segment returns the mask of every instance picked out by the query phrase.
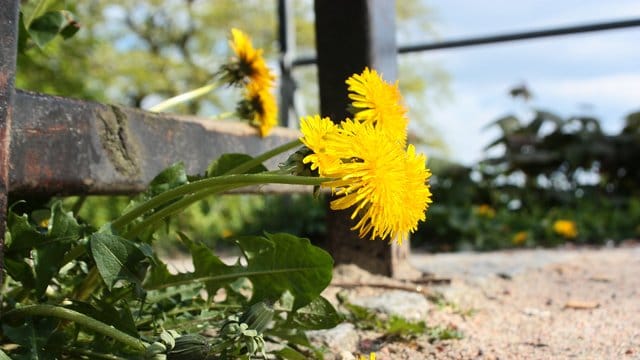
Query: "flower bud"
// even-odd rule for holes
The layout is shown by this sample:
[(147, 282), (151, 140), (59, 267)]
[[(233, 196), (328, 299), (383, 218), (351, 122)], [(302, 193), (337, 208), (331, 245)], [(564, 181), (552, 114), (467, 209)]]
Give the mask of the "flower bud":
[(206, 337), (196, 334), (188, 334), (178, 337), (175, 341), (175, 347), (168, 352), (167, 356), (167, 360), (207, 360), (211, 347), (210, 343)]

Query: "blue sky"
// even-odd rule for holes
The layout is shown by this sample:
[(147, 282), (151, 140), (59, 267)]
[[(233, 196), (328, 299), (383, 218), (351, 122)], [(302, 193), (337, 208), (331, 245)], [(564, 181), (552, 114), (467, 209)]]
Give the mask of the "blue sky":
[[(451, 75), (452, 99), (432, 108), (431, 121), (440, 131), (450, 148), (452, 159), (468, 164), (483, 158), (482, 148), (497, 136), (497, 131), (481, 131), (484, 126), (499, 117), (508, 113), (524, 111), (523, 105), (506, 96), (508, 91), (513, 85), (525, 83), (535, 96), (531, 104), (536, 107), (552, 110), (563, 116), (582, 114), (592, 115), (602, 120), (605, 131), (616, 132), (622, 127), (624, 115), (640, 109), (640, 27), (633, 28), (463, 48), (433, 51), (420, 55), (436, 62)], [(640, 18), (640, 0), (622, 0), (605, 1), (587, 0), (550, 0), (506, 1), (439, 0), (426, 2), (435, 11), (436, 29), (440, 38), (444, 40), (609, 21)], [(420, 33), (410, 40), (421, 41)]]

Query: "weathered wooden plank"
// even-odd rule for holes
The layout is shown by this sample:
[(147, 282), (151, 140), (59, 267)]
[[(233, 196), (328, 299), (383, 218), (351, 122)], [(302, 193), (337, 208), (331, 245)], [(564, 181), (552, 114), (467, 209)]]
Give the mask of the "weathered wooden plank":
[(9, 167), (11, 134), (13, 111), (14, 89), (16, 65), (18, 30), (18, 12), (19, 0), (13, 1), (4, 1), (2, 7), (0, 7), (0, 284), (3, 284), (3, 264), (4, 236), (6, 228), (6, 221), (7, 205), (9, 186)]
[[(397, 76), (397, 67), (395, 33), (395, 0), (316, 0), (314, 4), (316, 17), (316, 32), (321, 112), (323, 116), (329, 116), (336, 122), (342, 121), (347, 115), (347, 87), (344, 80), (355, 73), (361, 73), (366, 66), (373, 68), (382, 74), (387, 81), (394, 81)], [(350, 211), (328, 212), (328, 237), (329, 250), (337, 263), (354, 263), (371, 272), (397, 277), (405, 274), (408, 267), (409, 242), (405, 241), (402, 245), (393, 244), (389, 245), (387, 241), (370, 241), (359, 239), (350, 228), (353, 223), (349, 218)]]
[[(18, 196), (43, 196), (81, 194), (127, 194), (142, 191), (153, 177), (164, 168), (177, 161), (183, 161), (189, 173), (203, 173), (210, 161), (227, 152), (235, 152), (256, 155), (297, 138), (298, 131), (278, 127), (267, 138), (260, 138), (254, 128), (243, 123), (206, 119), (194, 117), (152, 113), (136, 109), (27, 92), (18, 90), (15, 99), (15, 113), (11, 147), (10, 184), (11, 194)], [(272, 169), (287, 156), (283, 155), (266, 164)], [(283, 187), (261, 187), (261, 191), (279, 190)]]

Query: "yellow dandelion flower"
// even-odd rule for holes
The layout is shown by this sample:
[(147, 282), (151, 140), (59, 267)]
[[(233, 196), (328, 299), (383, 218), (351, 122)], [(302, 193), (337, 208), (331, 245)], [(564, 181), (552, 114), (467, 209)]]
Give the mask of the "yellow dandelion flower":
[(50, 220), (49, 218), (45, 218), (41, 220), (40, 221), (38, 224), (41, 228), (45, 228), (45, 229), (49, 227)]
[(365, 68), (362, 74), (355, 74), (346, 80), (348, 86), (349, 97), (352, 101), (352, 107), (355, 113), (354, 119), (359, 121), (372, 123), (385, 129), (394, 138), (399, 140), (402, 144), (406, 144), (408, 122), (407, 111), (404, 105), (397, 83), (393, 84), (386, 83), (376, 71)]
[[(361, 238), (368, 236), (372, 239), (391, 237), (401, 242), (411, 231), (415, 231), (418, 222), (425, 220), (425, 213), (430, 202), (431, 195), (427, 181), (430, 176), (429, 170), (425, 168), (426, 159), (424, 155), (415, 153), (415, 148), (410, 145), (407, 150), (382, 129), (371, 124), (348, 119), (341, 123), (341, 127), (333, 128), (318, 117), (307, 119), (306, 124), (302, 127), (303, 139), (315, 154), (305, 157), (305, 162), (312, 162), (318, 169), (320, 176), (337, 179), (322, 185), (331, 188), (337, 198), (331, 202), (331, 209), (338, 210), (353, 208), (352, 219), (359, 218), (352, 230), (358, 230)], [(324, 131), (316, 129), (328, 129), (314, 147), (312, 139)]]
[(329, 167), (331, 163), (340, 161), (339, 159), (326, 153), (326, 139), (327, 135), (334, 133), (338, 131), (338, 126), (333, 123), (328, 117), (322, 118), (318, 115), (313, 116), (309, 116), (301, 119), (300, 128), (303, 135), (301, 141), (314, 153), (307, 156), (302, 161), (306, 164), (311, 163), (310, 167), (312, 171), (321, 168), (325, 168)]
[(252, 44), (250, 37), (242, 31), (234, 28), (230, 30), (232, 36), (229, 43), (235, 54), (235, 56), (229, 63), (222, 66), (221, 73), (223, 80), (233, 85), (240, 84), (246, 84), (250, 82), (254, 82), (263, 88), (272, 88), (275, 77), (267, 66), (262, 54), (262, 49), (255, 49)]
[(512, 238), (512, 243), (515, 245), (521, 245), (525, 243), (528, 237), (528, 232), (524, 231), (520, 231), (516, 233), (515, 233)]
[(555, 233), (568, 239), (573, 239), (577, 237), (578, 233), (577, 228), (575, 222), (569, 220), (561, 219), (554, 222), (553, 226), (553, 230)]
[(376, 360), (376, 354), (373, 352), (371, 352), (368, 357), (365, 355), (358, 355), (357, 360)]
[(495, 211), (490, 205), (486, 204), (482, 204), (476, 208), (476, 214), (481, 217), (485, 217), (490, 219), (495, 217)]
[(249, 83), (245, 90), (245, 98), (239, 102), (236, 111), (241, 118), (249, 120), (250, 124), (258, 128), (261, 136), (264, 137), (268, 135), (273, 127), (277, 125), (277, 106), (275, 96), (267, 89), (262, 87), (256, 83)]

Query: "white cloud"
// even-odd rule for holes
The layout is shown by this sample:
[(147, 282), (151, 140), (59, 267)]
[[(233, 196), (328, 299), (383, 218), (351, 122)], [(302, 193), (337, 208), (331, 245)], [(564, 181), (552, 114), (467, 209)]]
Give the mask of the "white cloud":
[(623, 73), (589, 78), (573, 79), (546, 79), (535, 82), (535, 87), (541, 93), (554, 97), (570, 99), (574, 101), (587, 102), (591, 102), (594, 104), (605, 103), (628, 110), (634, 107), (640, 106), (640, 73)]
[[(455, 160), (470, 164), (484, 157), (481, 149), (498, 136), (498, 131), (480, 131), (486, 124), (505, 114), (519, 111), (518, 106), (506, 95), (509, 87), (524, 81), (534, 93), (533, 105), (554, 111), (563, 117), (587, 113), (601, 119), (603, 128), (608, 131), (618, 131), (625, 115), (640, 108), (640, 71), (637, 66), (640, 61), (640, 48), (634, 45), (640, 33), (640, 28), (633, 28), (502, 44), (431, 52), (424, 55), (440, 61), (451, 75), (453, 100), (443, 106), (433, 109), (433, 122), (443, 135)], [(431, 2), (441, 19), (440, 36), (445, 39), (569, 25), (627, 19), (640, 16), (640, 0), (617, 0), (604, 2), (597, 0), (568, 0), (560, 2), (549, 0), (517, 2), (497, 0), (487, 7), (486, 2), (452, 0)], [(593, 106), (587, 109), (582, 104)]]
[(445, 107), (433, 109), (433, 123), (439, 129), (451, 151), (452, 159), (469, 165), (483, 158), (483, 148), (493, 139), (497, 138), (499, 132), (495, 129), (483, 130), (484, 126), (494, 120), (505, 111), (504, 107), (484, 103), (481, 97), (474, 95), (475, 91), (456, 92), (455, 99)]
[[(451, 151), (452, 159), (467, 164), (473, 164), (484, 157), (483, 148), (491, 141), (500, 136), (497, 128), (484, 130), (485, 125), (508, 113), (516, 113), (521, 114), (525, 106), (508, 98), (505, 93), (508, 88), (503, 82), (488, 81), (476, 82), (468, 82), (456, 81), (454, 85), (454, 99), (444, 106), (433, 109), (433, 124), (439, 129)], [(640, 74), (627, 73), (587, 78), (570, 79), (558, 77), (543, 78), (530, 82), (536, 95), (534, 105), (557, 112), (561, 116), (565, 117), (579, 113), (581, 104), (591, 104), (595, 107), (593, 115), (602, 120), (603, 128), (607, 131), (616, 132), (621, 128), (624, 115), (640, 107)]]

